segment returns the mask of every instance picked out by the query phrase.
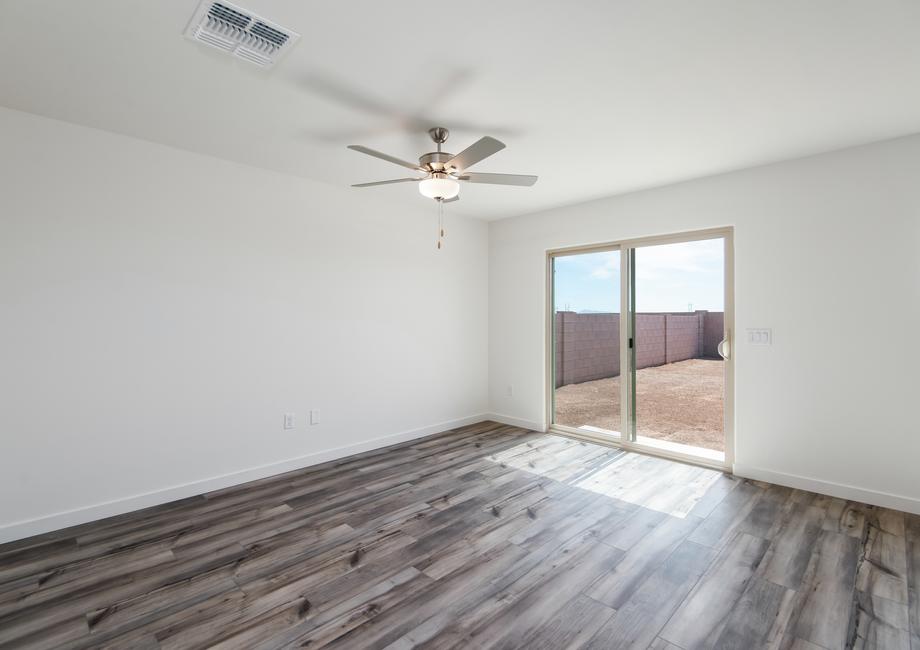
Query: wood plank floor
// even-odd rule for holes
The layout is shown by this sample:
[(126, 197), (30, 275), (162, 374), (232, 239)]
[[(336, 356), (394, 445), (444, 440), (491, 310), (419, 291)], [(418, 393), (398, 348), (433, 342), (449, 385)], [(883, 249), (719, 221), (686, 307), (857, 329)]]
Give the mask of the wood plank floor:
[(656, 650), (710, 648), (786, 648), (796, 650), (863, 648), (920, 649), (920, 517), (766, 484), (736, 479), (718, 472), (493, 423), (480, 423), (448, 433), (97, 522), (0, 546), (0, 648), (195, 648), (651, 648)]

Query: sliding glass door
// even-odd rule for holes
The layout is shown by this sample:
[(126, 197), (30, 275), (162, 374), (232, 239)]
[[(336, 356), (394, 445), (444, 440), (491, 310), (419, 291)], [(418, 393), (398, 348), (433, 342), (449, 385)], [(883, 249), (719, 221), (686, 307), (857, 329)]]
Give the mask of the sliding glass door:
[(553, 423), (609, 436), (619, 436), (622, 428), (622, 419), (620, 380), (621, 258), (618, 248), (552, 257), (553, 297)]
[(611, 438), (626, 446), (717, 465), (730, 463), (731, 379), (730, 343), (731, 315), (731, 231), (710, 232), (623, 242), (603, 248), (550, 253), (552, 308), (551, 319), (551, 423), (558, 429), (592, 437)]
[(722, 462), (725, 450), (724, 405), (725, 362), (717, 350), (725, 337), (725, 238), (710, 239), (630, 247), (630, 300), (634, 347), (630, 366), (634, 443)]

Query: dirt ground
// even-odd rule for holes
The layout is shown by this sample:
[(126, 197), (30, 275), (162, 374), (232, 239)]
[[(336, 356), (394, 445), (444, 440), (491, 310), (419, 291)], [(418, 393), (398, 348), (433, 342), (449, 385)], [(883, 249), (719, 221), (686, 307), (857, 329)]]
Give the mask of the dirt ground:
[[(660, 366), (637, 370), (637, 435), (696, 446), (724, 452), (723, 415), (723, 364), (721, 360), (693, 359)], [(620, 377), (616, 377), (563, 386), (555, 390), (556, 423), (575, 427), (587, 425), (614, 431), (620, 430)]]

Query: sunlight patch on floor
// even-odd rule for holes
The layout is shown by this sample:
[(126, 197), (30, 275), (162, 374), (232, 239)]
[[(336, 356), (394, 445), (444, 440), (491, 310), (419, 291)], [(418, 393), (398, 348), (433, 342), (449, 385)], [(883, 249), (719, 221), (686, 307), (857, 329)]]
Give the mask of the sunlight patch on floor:
[[(488, 456), (489, 461), (558, 481), (630, 504), (684, 518), (722, 475), (719, 471), (568, 439), (555, 438), (545, 441), (530, 441)], [(589, 464), (595, 465), (589, 470), (585, 470), (585, 446), (595, 447), (598, 453)]]

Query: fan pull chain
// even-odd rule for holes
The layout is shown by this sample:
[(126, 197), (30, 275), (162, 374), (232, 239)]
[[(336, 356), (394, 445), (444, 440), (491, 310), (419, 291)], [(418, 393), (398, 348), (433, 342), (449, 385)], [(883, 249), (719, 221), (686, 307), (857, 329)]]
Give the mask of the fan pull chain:
[(437, 243), (437, 247), (440, 251), (443, 245), (444, 232), (443, 217), (443, 200), (438, 198), (438, 231), (439, 233)]

